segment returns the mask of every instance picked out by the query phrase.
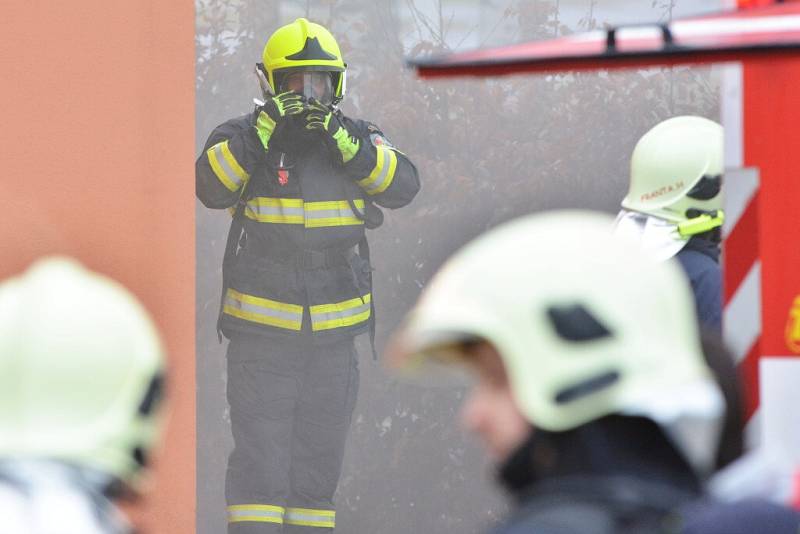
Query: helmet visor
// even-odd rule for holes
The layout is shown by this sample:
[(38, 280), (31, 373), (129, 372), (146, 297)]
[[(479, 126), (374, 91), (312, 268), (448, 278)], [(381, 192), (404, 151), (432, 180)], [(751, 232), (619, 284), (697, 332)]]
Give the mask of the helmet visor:
[(391, 339), (386, 349), (386, 365), (393, 369), (401, 381), (420, 386), (453, 387), (466, 387), (474, 384), (474, 376), (466, 362), (470, 359), (468, 352), (472, 344), (481, 342), (478, 338), (457, 332), (434, 332), (422, 335), (407, 324), (405, 328), (401, 328)]
[(296, 71), (285, 74), (280, 83), (279, 92), (284, 92), (291, 91), (301, 95), (308, 99), (312, 98), (326, 105), (331, 105), (333, 101), (333, 87), (332, 78), (329, 72), (321, 71)]

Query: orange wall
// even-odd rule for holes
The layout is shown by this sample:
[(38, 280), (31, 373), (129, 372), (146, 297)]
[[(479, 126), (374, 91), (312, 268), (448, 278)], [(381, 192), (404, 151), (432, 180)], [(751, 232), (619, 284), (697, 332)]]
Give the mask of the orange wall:
[(4, 11), (0, 21), (3, 39), (0, 129), (2, 156), (0, 188), (0, 277), (21, 270), (41, 253), (56, 252), (71, 253), (92, 268), (110, 274), (132, 289), (153, 313), (166, 338), (171, 364), (170, 417), (165, 444), (158, 455), (154, 490), (137, 513), (149, 533), (189, 533), (195, 531), (194, 344), (194, 218), (193, 174), (194, 144), (194, 6), (190, 0), (117, 2), (82, 0), (78, 2), (21, 2)]

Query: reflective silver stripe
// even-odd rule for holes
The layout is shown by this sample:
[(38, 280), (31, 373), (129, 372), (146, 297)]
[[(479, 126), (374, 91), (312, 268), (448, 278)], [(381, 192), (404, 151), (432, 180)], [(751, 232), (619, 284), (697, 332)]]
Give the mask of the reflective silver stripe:
[(369, 192), (380, 189), (383, 184), (386, 180), (389, 174), (391, 158), (390, 154), (390, 150), (383, 147), (377, 147), (378, 150), (382, 151), (383, 155), (382, 162), (383, 164), (380, 173), (372, 183), (366, 186), (366, 191)]
[(274, 222), (290, 224), (303, 224), (304, 220), (304, 211), (301, 199), (291, 199), (275, 198), (277, 199), (263, 197), (253, 199), (247, 202), (247, 207), (246, 214), (249, 218), (264, 222)]
[(293, 313), (260, 306), (250, 303), (243, 302), (228, 295), (226, 297), (225, 304), (246, 312), (256, 313), (260, 315), (265, 315), (281, 319), (292, 321), (300, 321), (302, 318), (302, 313)]
[[(232, 289), (228, 289), (225, 300), (223, 309), (226, 313), (251, 321), (294, 330), (300, 330), (302, 322), (302, 306), (290, 305), (275, 302), (273, 308), (266, 301), (263, 306), (251, 301), (256, 300), (265, 301), (269, 300), (243, 295), (236, 297)], [(298, 311), (289, 311), (296, 308)]]
[(368, 301), (357, 307), (341, 311), (335, 311), (315, 313), (311, 313), (311, 318), (313, 322), (325, 322), (343, 319), (357, 315), (366, 312), (370, 309), (370, 302)]
[[(304, 224), (308, 228), (365, 224), (345, 200), (305, 202), (301, 199), (285, 198), (258, 197), (249, 201), (244, 214), (250, 219), (265, 223), (292, 224)], [(363, 210), (366, 202), (362, 199), (353, 199), (356, 209)]]
[[(333, 226), (359, 225), (363, 225), (364, 221), (359, 219), (347, 200), (338, 200), (334, 201), (318, 201), (305, 203), (305, 224), (306, 228), (317, 228)], [(364, 210), (364, 199), (354, 199), (353, 202), (357, 209)]]
[(345, 209), (312, 210), (305, 212), (306, 216), (306, 219), (337, 218), (350, 218), (355, 217), (354, 213), (349, 207)]
[(284, 511), (282, 507), (267, 505), (236, 505), (229, 506), (227, 511), (228, 517), (228, 522), (260, 522), (283, 523)]
[(371, 294), (368, 293), (362, 297), (356, 297), (343, 302), (310, 306), (310, 313), (312, 325), (312, 331), (319, 331), (352, 326), (368, 320), (371, 314)]
[(231, 182), (235, 184), (237, 188), (242, 184), (243, 177), (240, 178), (238, 174), (229, 164), (223, 152), (222, 143), (219, 143), (213, 147), (217, 162), (223, 170)]
[(330, 511), (322, 510), (316, 511), (309, 509), (299, 509), (287, 508), (285, 518), (286, 524), (302, 525), (307, 526), (329, 528), (335, 527), (335, 511)]
[(302, 207), (271, 206), (257, 205), (251, 205), (251, 209), (259, 215), (270, 215), (293, 216), (298, 216), (303, 217), (304, 211)]

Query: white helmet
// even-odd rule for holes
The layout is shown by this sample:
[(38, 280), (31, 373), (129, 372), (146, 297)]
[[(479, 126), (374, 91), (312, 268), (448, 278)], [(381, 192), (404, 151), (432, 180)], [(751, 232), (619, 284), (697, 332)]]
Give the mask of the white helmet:
[(26, 273), (0, 283), (0, 458), (54, 459), (89, 468), (131, 485), (157, 435), (157, 415), (164, 372), (163, 350), (156, 328), (145, 310), (130, 292), (114, 281), (87, 270), (74, 260), (56, 257), (38, 261)]
[[(657, 262), (631, 242), (614, 236), (611, 219), (599, 213), (570, 211), (528, 216), (501, 226), (472, 242), (451, 258), (430, 282), (397, 339), (401, 354), (420, 362), (426, 356), (447, 356), (449, 347), (467, 340), (484, 340), (493, 345), (504, 361), (511, 389), (522, 414), (536, 427), (555, 432), (566, 431), (610, 414), (641, 415), (661, 425), (690, 463), (703, 473), (711, 466), (718, 442), (718, 424), (723, 408), (721, 396), (703, 357), (691, 291), (679, 266), (673, 261)], [(692, 439), (686, 439), (687, 424), (691, 424)]]
[(638, 142), (631, 157), (630, 188), (622, 203), (624, 209), (651, 215), (676, 224), (681, 236), (688, 237), (721, 226), (723, 219), (721, 208), (721, 182), (724, 169), (723, 148), (723, 127), (713, 121), (698, 116), (680, 116), (663, 121), (647, 132)]

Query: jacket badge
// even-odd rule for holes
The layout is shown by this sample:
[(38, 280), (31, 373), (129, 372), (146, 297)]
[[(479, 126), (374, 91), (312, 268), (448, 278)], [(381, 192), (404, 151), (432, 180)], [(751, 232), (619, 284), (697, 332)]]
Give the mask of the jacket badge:
[(289, 169), (285, 162), (286, 153), (281, 153), (277, 171), (279, 185), (284, 186), (288, 184), (289, 174)]
[(389, 148), (394, 148), (394, 146), (387, 140), (385, 136), (379, 133), (370, 133), (370, 140), (374, 147), (382, 146)]
[(288, 182), (288, 178), (289, 174), (288, 169), (278, 169), (278, 181), (281, 186), (285, 186)]

